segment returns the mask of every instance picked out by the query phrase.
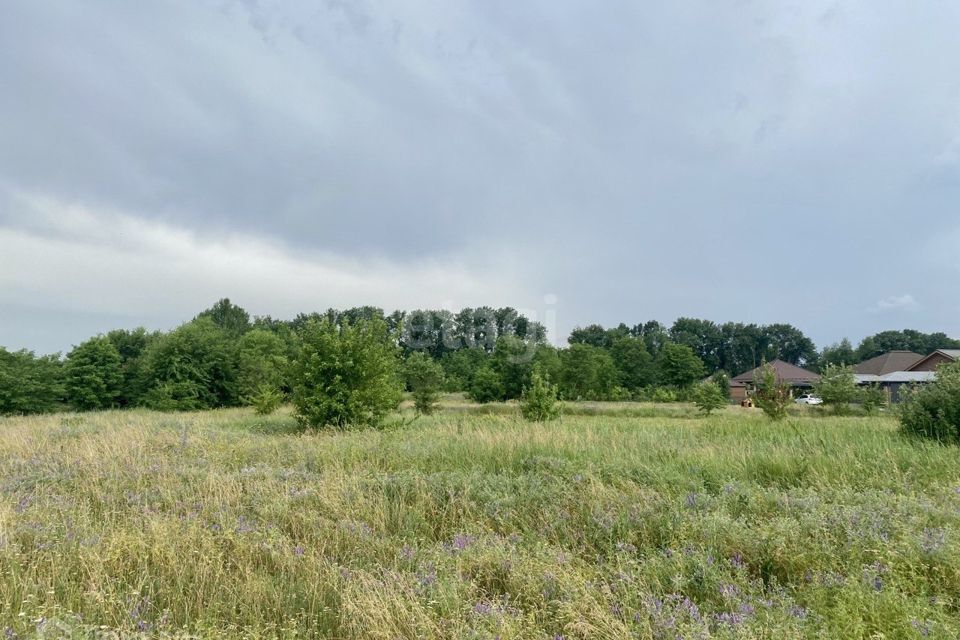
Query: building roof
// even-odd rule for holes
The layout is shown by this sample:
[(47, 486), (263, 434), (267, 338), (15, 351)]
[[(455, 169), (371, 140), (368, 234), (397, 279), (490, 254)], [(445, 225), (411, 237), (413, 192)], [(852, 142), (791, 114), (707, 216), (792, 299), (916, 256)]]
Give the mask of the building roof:
[[(815, 373), (802, 368), (780, 360), (775, 360), (767, 364), (773, 368), (776, 374), (778, 381), (794, 384), (811, 384), (819, 380), (820, 376)], [(731, 379), (732, 386), (740, 386), (752, 382), (763, 367), (758, 368), (741, 374)]]
[(909, 369), (913, 369), (925, 363), (938, 354), (945, 357), (951, 361), (956, 361), (960, 360), (960, 349), (940, 349), (922, 358), (909, 367)]
[(867, 360), (857, 365), (854, 370), (856, 374), (883, 375), (897, 371), (905, 371), (925, 358), (925, 357), (912, 351), (902, 350), (894, 350)]
[(865, 374), (855, 374), (856, 384), (861, 384), (876, 383), (880, 384), (889, 383), (917, 383), (932, 382), (936, 380), (936, 372), (932, 371), (895, 371), (883, 375)]

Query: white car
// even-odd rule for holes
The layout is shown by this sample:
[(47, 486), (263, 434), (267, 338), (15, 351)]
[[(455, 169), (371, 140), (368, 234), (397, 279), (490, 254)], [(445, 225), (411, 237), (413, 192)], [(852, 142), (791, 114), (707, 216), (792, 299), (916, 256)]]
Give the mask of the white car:
[(816, 405), (820, 405), (823, 403), (822, 399), (812, 394), (805, 394), (798, 397), (795, 401), (797, 404)]

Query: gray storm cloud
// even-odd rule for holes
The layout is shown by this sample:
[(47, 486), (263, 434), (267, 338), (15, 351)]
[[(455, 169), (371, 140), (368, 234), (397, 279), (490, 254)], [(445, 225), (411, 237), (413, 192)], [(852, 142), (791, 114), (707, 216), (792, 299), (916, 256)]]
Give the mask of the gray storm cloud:
[[(952, 3), (679, 1), (667, 3), (493, 2), (154, 2), (13, 0), (4, 4), (0, 34), (0, 344), (55, 350), (118, 324), (175, 324), (222, 294), (273, 315), (358, 302), (390, 307), (497, 302), (535, 309), (546, 294), (557, 294), (561, 334), (575, 324), (697, 317), (796, 324), (822, 343), (902, 324), (960, 334), (958, 261), (943, 238), (960, 236), (956, 205), (960, 189), (960, 7)], [(157, 281), (192, 271), (177, 287), (157, 286)], [(906, 296), (923, 304), (876, 304)], [(99, 296), (77, 292), (95, 282)]]

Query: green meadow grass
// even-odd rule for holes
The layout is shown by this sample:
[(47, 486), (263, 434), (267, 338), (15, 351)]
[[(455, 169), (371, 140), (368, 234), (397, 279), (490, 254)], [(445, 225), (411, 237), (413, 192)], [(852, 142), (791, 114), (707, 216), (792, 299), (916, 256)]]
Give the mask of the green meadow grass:
[(0, 630), (8, 638), (46, 637), (397, 638), (591, 638), (957, 638), (960, 634), (960, 457), (958, 449), (904, 440), (891, 418), (826, 418), (804, 413), (775, 426), (753, 412), (733, 408), (703, 420), (686, 408), (583, 405), (556, 424), (528, 425), (507, 406), (481, 415), (461, 401), (435, 417), (401, 421), (383, 431), (297, 433), (288, 413), (260, 419), (245, 409), (185, 414), (120, 412), (0, 419)]

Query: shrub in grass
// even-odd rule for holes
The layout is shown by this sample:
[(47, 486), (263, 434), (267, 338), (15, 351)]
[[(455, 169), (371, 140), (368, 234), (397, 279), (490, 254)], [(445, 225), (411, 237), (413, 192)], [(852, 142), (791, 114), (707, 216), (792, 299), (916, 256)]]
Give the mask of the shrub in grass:
[(823, 401), (824, 405), (831, 408), (835, 415), (844, 415), (850, 413), (851, 404), (859, 398), (860, 394), (856, 384), (856, 380), (853, 367), (844, 365), (829, 364), (824, 368), (819, 381), (815, 384), (814, 391)]
[(267, 384), (260, 386), (254, 394), (246, 398), (246, 402), (252, 407), (257, 415), (269, 415), (275, 412), (283, 402), (284, 396), (282, 392)]
[(444, 373), (442, 367), (425, 352), (414, 352), (407, 359), (404, 366), (404, 374), (407, 386), (413, 394), (415, 409), (418, 415), (432, 415), (437, 409), (439, 402), (439, 393), (444, 383)]
[(859, 397), (861, 405), (865, 412), (869, 415), (876, 415), (880, 409), (887, 405), (888, 399), (886, 391), (878, 385), (872, 384), (862, 387), (859, 391)]
[(914, 389), (907, 394), (900, 407), (900, 424), (902, 432), (909, 435), (933, 439), (945, 443), (960, 444), (960, 362), (938, 368), (936, 381)]
[(539, 371), (535, 371), (532, 375), (531, 384), (523, 390), (520, 401), (520, 407), (521, 413), (525, 420), (532, 422), (546, 422), (554, 420), (560, 416), (562, 408), (558, 398), (557, 386), (551, 384), (547, 378), (541, 375)]
[(787, 408), (792, 400), (791, 387), (779, 379), (774, 368), (768, 364), (764, 364), (755, 375), (754, 382), (755, 389), (753, 399), (755, 403), (771, 420), (778, 421), (783, 420), (787, 414)]
[(402, 387), (398, 374), (398, 350), (388, 331), (386, 323), (380, 318), (361, 320), (354, 324), (344, 322), (338, 325), (325, 318), (321, 322), (308, 324), (303, 333), (303, 345), (292, 369), (293, 401), (300, 426), (317, 427), (378, 426), (384, 417), (398, 405), (402, 395)]
[(713, 381), (705, 381), (697, 385), (692, 392), (692, 400), (700, 412), (708, 416), (714, 411), (724, 407), (727, 403), (727, 397), (723, 395), (720, 387)]

